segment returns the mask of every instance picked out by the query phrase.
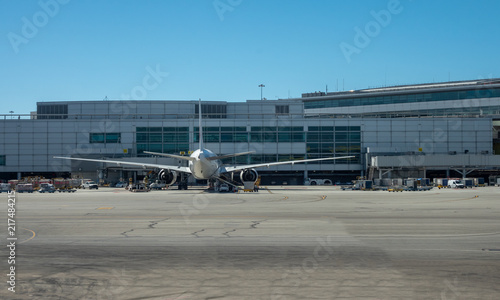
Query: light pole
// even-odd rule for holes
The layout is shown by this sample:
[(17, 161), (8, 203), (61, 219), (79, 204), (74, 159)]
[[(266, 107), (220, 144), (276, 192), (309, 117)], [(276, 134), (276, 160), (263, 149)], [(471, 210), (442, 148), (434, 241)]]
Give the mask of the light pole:
[(263, 87), (265, 87), (265, 85), (264, 84), (260, 84), (259, 86), (261, 89), (261, 100), (263, 100)]
[(11, 119), (13, 119), (13, 115), (14, 111), (9, 111), (9, 112), (11, 115)]

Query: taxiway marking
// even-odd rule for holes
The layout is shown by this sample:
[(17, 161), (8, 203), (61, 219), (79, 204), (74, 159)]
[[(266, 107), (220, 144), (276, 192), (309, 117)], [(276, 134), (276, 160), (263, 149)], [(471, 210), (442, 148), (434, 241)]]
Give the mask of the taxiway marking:
[(19, 242), (19, 244), (21, 244), (29, 241), (33, 239), (36, 235), (36, 233), (32, 230), (24, 228), (21, 228), (21, 229), (29, 231), (33, 234), (32, 235), (29, 239)]

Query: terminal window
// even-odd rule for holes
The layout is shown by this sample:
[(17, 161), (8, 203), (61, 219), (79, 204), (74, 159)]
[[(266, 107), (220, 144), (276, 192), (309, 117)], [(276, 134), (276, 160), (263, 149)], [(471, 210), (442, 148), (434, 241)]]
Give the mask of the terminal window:
[(137, 153), (142, 156), (144, 151), (160, 152), (164, 153), (179, 154), (182, 152), (188, 152), (189, 148), (189, 127), (138, 127), (136, 131)]
[(382, 96), (351, 97), (343, 99), (320, 100), (316, 101), (310, 101), (304, 102), (304, 109), (340, 107), (359, 106), (371, 105), (394, 104), (405, 103), (428, 102), (438, 101), (459, 100), (469, 99), (492, 98), (500, 97), (500, 89), (496, 88), (486, 89), (476, 89), (459, 91), (445, 92), (423, 93), (402, 94)]
[(90, 133), (90, 143), (120, 143), (121, 138), (121, 134), (119, 133)]
[[(236, 127), (228, 126), (224, 126), (220, 127), (203, 127), (203, 138), (204, 142), (213, 143), (218, 143), (220, 142), (225, 143), (244, 142), (248, 142), (248, 135), (247, 130), (245, 126), (234, 126)], [(194, 126), (193, 139), (195, 143), (199, 141), (199, 128)]]
[[(203, 104), (201, 105), (202, 113), (202, 117), (204, 118), (208, 118), (223, 119), (227, 118), (227, 106), (224, 104)], [(197, 103), (195, 106), (195, 114), (198, 115), (199, 111), (199, 106)]]
[(288, 115), (289, 113), (289, 105), (276, 105), (275, 109), (275, 113), (278, 115)]
[(56, 105), (38, 105), (37, 108), (37, 118), (40, 119), (67, 119), (68, 109), (68, 105), (66, 104), (58, 104)]
[(308, 126), (306, 149), (308, 158), (320, 158), (330, 156), (354, 156), (356, 158), (326, 161), (320, 162), (320, 164), (334, 164), (359, 163), (359, 158), (361, 150), (361, 135), (360, 126)]
[(282, 127), (268, 126), (252, 126), (250, 134), (250, 141), (253, 142), (304, 142), (304, 130), (303, 126), (286, 126)]

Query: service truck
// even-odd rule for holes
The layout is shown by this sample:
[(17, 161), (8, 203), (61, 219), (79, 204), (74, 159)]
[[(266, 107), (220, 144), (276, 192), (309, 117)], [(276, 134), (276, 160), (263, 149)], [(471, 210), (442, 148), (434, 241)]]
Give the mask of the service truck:
[(450, 179), (449, 181), (448, 179), (448, 187), (453, 188), (463, 188), (465, 187), (461, 180)]
[(54, 185), (49, 183), (40, 183), (40, 187), (38, 191), (41, 193), (46, 193), (44, 192), (50, 193), (54, 193), (56, 190)]

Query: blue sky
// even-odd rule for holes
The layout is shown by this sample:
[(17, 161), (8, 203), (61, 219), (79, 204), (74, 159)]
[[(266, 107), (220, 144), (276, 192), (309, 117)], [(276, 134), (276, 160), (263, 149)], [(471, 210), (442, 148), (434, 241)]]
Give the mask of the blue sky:
[(282, 0), (172, 0), (131, 1), (56, 0), (24, 1), (0, 0), (0, 67), (1, 114), (30, 112), (36, 110), (36, 101), (125, 99), (168, 100), (191, 100), (200, 98), (206, 100), (241, 101), (260, 98), (259, 84), (265, 84), (264, 95), (267, 99), (300, 97), (302, 93), (325, 90), (327, 84), (330, 91), (359, 89), (377, 86), (499, 77), (500, 30), (500, 1), (350, 0), (341, 1), (325, 0), (310, 1)]

